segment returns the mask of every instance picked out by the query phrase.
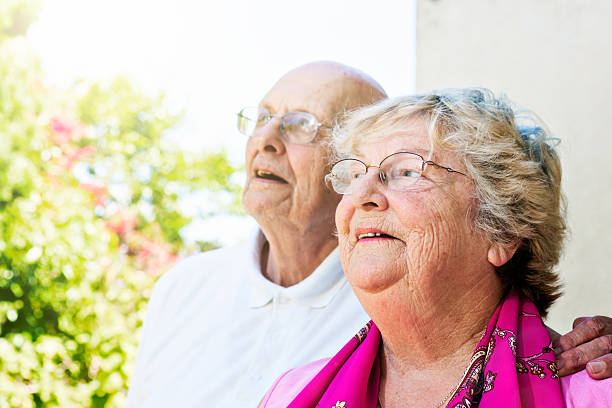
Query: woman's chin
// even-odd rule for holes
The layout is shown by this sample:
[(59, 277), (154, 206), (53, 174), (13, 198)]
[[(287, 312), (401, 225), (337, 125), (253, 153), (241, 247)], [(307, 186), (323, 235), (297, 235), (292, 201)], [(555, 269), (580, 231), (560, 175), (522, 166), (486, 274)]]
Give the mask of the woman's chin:
[(379, 259), (371, 259), (366, 259), (352, 260), (349, 264), (348, 268), (345, 268), (348, 281), (355, 291), (374, 293), (378, 293), (394, 285), (403, 278), (403, 273), (394, 273), (396, 268), (389, 267), (388, 263), (381, 263)]

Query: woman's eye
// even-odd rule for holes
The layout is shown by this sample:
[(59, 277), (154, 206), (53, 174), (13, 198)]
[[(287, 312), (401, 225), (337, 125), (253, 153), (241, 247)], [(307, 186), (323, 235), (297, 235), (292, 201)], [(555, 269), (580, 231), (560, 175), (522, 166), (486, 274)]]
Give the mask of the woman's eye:
[(413, 170), (404, 169), (399, 172), (399, 175), (402, 177), (420, 177), (420, 172)]

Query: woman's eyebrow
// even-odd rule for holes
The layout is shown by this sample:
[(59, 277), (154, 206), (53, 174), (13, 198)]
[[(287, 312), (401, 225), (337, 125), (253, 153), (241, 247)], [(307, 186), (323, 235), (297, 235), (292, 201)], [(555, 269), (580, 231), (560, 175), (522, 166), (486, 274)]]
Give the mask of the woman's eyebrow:
[(427, 149), (416, 148), (412, 147), (413, 148), (401, 148), (396, 152), (407, 152), (418, 153), (422, 155), (424, 157), (429, 154), (433, 153), (431, 150)]
[[(390, 155), (401, 152), (405, 152), (416, 153), (422, 156), (425, 160), (429, 160), (433, 154), (432, 150), (427, 149), (417, 148), (412, 147), (410, 148), (401, 148), (393, 152), (386, 156), (387, 157)], [(349, 157), (358, 159), (363, 161), (364, 153), (358, 148), (355, 150), (353, 150)]]

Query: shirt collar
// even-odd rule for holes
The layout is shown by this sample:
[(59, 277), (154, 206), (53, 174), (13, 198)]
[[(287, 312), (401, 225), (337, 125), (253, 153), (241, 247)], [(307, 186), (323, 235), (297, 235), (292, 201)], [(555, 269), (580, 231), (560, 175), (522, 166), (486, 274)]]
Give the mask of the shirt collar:
[(261, 265), (260, 260), (262, 250), (267, 241), (260, 229), (250, 239), (249, 245), (252, 251), (252, 266), (249, 270), (251, 280), (249, 306), (253, 308), (264, 307), (276, 297), (279, 301), (297, 302), (315, 308), (322, 308), (327, 306), (342, 287), (347, 283), (341, 266), (338, 248), (334, 249), (315, 270), (312, 274), (298, 284), (285, 288), (266, 279), (261, 272)]

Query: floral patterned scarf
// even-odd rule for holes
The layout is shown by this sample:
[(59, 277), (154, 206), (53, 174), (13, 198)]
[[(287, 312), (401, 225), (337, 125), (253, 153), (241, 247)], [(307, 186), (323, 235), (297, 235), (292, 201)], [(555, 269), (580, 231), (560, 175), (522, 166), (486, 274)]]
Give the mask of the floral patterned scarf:
[[(496, 408), (501, 407), (524, 408), (548, 408), (565, 407), (549, 335), (534, 304), (513, 290), (502, 301), (495, 311), (480, 342), (477, 346), (459, 386), (446, 406), (453, 408)], [(381, 336), (375, 324), (371, 321), (331, 359), (290, 404), (289, 408), (377, 408), (380, 373), (379, 349)]]

